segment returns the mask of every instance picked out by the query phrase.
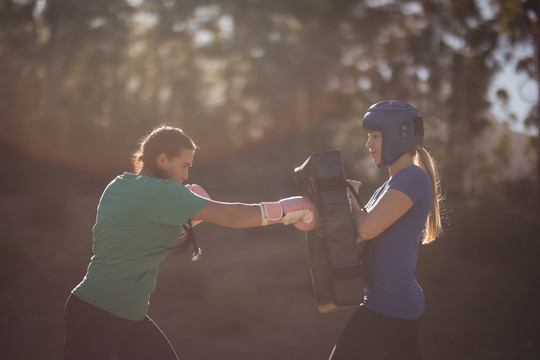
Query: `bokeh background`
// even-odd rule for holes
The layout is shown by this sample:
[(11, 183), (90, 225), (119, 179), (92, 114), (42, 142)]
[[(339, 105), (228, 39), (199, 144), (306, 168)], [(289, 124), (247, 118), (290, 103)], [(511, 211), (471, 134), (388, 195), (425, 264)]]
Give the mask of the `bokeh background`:
[[(385, 178), (386, 170), (373, 168), (364, 148), (365, 138), (360, 119), (371, 104), (384, 99), (401, 99), (414, 105), (425, 114), (426, 142), (438, 161), (446, 197), (445, 235), (433, 244), (421, 247), (417, 276), (428, 300), (421, 330), (426, 359), (540, 359), (540, 223), (538, 83), (540, 2), (529, 0), (454, 0), (430, 1), (354, 0), (91, 0), (0, 0), (0, 282), (0, 346), (3, 359), (60, 359), (63, 337), (63, 308), (67, 295), (83, 276), (91, 253), (92, 227), (101, 190), (117, 175), (131, 169), (129, 159), (140, 138), (156, 125), (167, 123), (185, 128), (200, 146), (189, 181), (203, 186), (217, 201), (261, 202), (296, 195), (293, 170), (314, 152), (340, 148), (348, 177), (363, 181), (361, 196), (365, 201)], [(198, 262), (191, 262), (187, 254), (172, 254), (163, 264), (150, 312), (184, 359), (326, 359), (353, 310), (319, 314), (314, 301), (304, 234), (286, 226), (235, 230), (202, 223), (195, 230), (204, 255)]]

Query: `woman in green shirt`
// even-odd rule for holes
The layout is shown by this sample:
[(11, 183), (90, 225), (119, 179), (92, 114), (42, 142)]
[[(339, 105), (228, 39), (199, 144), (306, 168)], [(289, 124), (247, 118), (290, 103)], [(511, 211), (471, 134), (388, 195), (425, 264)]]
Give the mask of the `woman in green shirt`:
[(185, 234), (186, 224), (206, 221), (228, 227), (243, 228), (279, 223), (292, 224), (301, 230), (307, 231), (315, 226), (315, 208), (309, 199), (301, 197), (286, 198), (279, 201), (254, 204), (217, 202), (211, 199), (199, 185), (185, 185), (197, 145), (181, 129), (163, 125), (155, 129), (142, 140), (139, 150), (133, 156), (134, 173), (125, 173), (115, 178), (105, 189), (98, 205), (96, 222), (93, 228), (93, 255), (84, 278), (73, 290), (68, 299), (65, 311), (66, 334), (64, 348), (64, 360), (106, 359), (141, 359), (172, 360), (179, 359), (167, 338), (147, 314), (150, 296), (155, 288), (159, 265), (179, 243)]

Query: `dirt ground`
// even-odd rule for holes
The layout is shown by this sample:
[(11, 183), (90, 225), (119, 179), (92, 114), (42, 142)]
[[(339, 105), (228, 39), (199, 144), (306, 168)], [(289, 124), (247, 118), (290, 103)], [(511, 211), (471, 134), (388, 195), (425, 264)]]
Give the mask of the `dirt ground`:
[[(204, 255), (198, 262), (191, 262), (186, 254), (169, 256), (161, 268), (157, 289), (152, 298), (150, 315), (168, 335), (182, 359), (324, 360), (328, 358), (333, 345), (353, 310), (347, 310), (324, 314), (318, 313), (313, 295), (304, 234), (292, 228), (279, 225), (263, 228), (238, 230), (203, 224), (195, 230)], [(451, 229), (445, 237), (430, 245), (421, 247), (417, 277), (425, 292), (427, 307), (421, 323), (421, 338), (426, 360), (473, 360), (540, 359), (540, 258), (538, 249), (527, 248), (497, 261), (477, 261), (463, 256), (459, 231)], [(98, 198), (94, 196), (72, 198), (62, 205), (62, 220), (54, 216), (48, 217), (33, 204), (22, 198), (0, 198), (0, 306), (2, 359), (11, 360), (36, 359), (51, 360), (60, 358), (63, 339), (63, 306), (68, 293), (83, 277), (91, 252), (91, 232)]]

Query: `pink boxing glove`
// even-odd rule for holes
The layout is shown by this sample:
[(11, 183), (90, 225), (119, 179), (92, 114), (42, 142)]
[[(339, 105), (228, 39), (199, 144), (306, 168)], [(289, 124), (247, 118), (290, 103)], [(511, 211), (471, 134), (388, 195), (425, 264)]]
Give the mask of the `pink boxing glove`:
[(316, 212), (314, 204), (310, 199), (299, 196), (281, 199), (277, 202), (264, 202), (259, 205), (261, 209), (262, 217), (262, 226), (273, 224), (275, 224), (280, 222), (286, 225), (291, 223), (298, 229), (302, 231), (308, 231), (313, 229), (316, 224)]
[[(184, 186), (187, 188), (195, 194), (202, 197), (210, 200), (211, 199), (209, 195), (200, 185), (194, 184), (188, 184)], [(193, 221), (192, 219), (192, 225), (193, 227), (197, 225), (203, 221)]]

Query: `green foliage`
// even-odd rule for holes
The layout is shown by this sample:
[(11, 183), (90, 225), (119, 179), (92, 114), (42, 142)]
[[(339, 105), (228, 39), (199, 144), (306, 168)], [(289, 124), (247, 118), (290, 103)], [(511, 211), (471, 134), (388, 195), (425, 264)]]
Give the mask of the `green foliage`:
[[(511, 34), (500, 29), (518, 28), (517, 19), (522, 16), (524, 3), (517, 1), (503, 1), (491, 7), (493, 18), (485, 18), (476, 1), (405, 2), (333, 1), (188, 1), (147, 1), (101, 0), (84, 2), (50, 0), (46, 1), (3, 1), (0, 9), (0, 55), (0, 70), (5, 77), (0, 85), (1, 139), (49, 162), (58, 162), (82, 169), (96, 171), (127, 170), (127, 160), (138, 139), (155, 125), (165, 122), (181, 126), (194, 136), (201, 148), (200, 157), (205, 162), (223, 162), (223, 157), (233, 155), (240, 159), (235, 168), (241, 175), (254, 163), (245, 156), (252, 149), (263, 150), (271, 141), (280, 141), (283, 149), (289, 149), (303, 158), (308, 151), (331, 147), (348, 148), (360, 157), (363, 144), (359, 146), (352, 136), (342, 137), (339, 128), (356, 129), (366, 108), (372, 103), (383, 99), (398, 98), (415, 104), (425, 115), (427, 132), (433, 132), (450, 188), (462, 189), (467, 173), (467, 150), (486, 126), (484, 113), (490, 107), (485, 95), (500, 65), (497, 53), (506, 38), (526, 40), (522, 27)], [(527, 73), (532, 76), (535, 63), (527, 60)], [(292, 158), (282, 149), (280, 158)], [(291, 171), (283, 166), (276, 171)]]
[(519, 40), (527, 35), (527, 30), (524, 23), (525, 15), (525, 11), (522, 0), (506, 0), (504, 1), (499, 1), (500, 5), (500, 9), (499, 13), (501, 17), (501, 23), (502, 31), (513, 40)]

